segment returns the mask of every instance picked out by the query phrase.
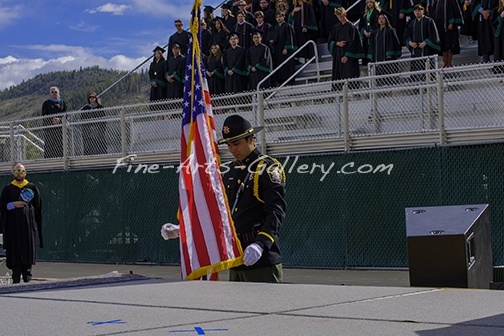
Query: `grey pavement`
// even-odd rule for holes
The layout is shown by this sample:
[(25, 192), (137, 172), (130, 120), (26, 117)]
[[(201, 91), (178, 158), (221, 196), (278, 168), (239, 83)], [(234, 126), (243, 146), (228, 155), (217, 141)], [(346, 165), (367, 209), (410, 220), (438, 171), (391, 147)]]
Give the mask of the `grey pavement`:
[[(125, 274), (133, 273), (144, 276), (127, 281), (94, 285), (25, 290), (0, 294), (0, 307), (2, 314), (0, 329), (2, 335), (210, 335), (218, 336), (289, 335), (301, 336), (336, 335), (402, 335), (441, 336), (504, 335), (504, 292), (495, 290), (423, 288), (409, 286), (409, 273), (404, 270), (341, 270), (285, 269), (285, 284), (240, 283), (224, 281), (180, 281), (180, 270), (178, 266), (92, 264), (39, 262), (34, 267), (35, 282), (11, 286), (19, 288), (83, 277), (98, 276), (114, 272)], [(0, 274), (8, 271), (2, 263)], [(222, 280), (227, 280), (227, 274), (223, 271)]]

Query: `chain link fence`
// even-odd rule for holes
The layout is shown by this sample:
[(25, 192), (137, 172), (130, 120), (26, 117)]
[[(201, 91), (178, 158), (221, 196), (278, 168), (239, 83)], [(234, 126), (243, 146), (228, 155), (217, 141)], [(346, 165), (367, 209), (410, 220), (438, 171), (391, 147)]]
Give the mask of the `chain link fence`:
[[(462, 204), (489, 203), (495, 265), (504, 264), (504, 254), (501, 247), (504, 242), (503, 221), (504, 207), (502, 163), (504, 158), (504, 143), (491, 144), (413, 148), (398, 150), (362, 151), (334, 154), (278, 157), (287, 174), (287, 217), (280, 234), (285, 267), (328, 268), (394, 268), (407, 266), (405, 208)], [(178, 240), (164, 241), (160, 236), (160, 226), (166, 222), (175, 222), (178, 202), (178, 162), (158, 161), (159, 167), (148, 173), (150, 165), (141, 166), (145, 162), (138, 161), (116, 169), (97, 169), (93, 170), (39, 173), (30, 171), (28, 178), (39, 186), (44, 202), (44, 228), (45, 248), (38, 251), (40, 260), (55, 261), (121, 263), (148, 262), (159, 264), (180, 264)], [(9, 183), (9, 177), (2, 176), (3, 184)]]
[[(498, 132), (490, 130), (504, 127), (502, 88), (504, 63), (493, 63), (436, 70), (434, 59), (427, 58), (419, 61), (434, 69), (411, 72), (404, 71), (411, 65), (411, 59), (384, 63), (379, 66), (393, 69), (392, 73), (332, 82), (324, 82), (211, 97), (217, 128), (231, 113), (238, 113), (258, 125), (265, 126), (265, 132), (257, 137), (260, 145), (277, 153), (288, 153), (293, 146), (307, 146), (306, 151), (321, 150), (350, 150), (433, 144), (457, 143), (472, 141), (499, 140)], [(77, 111), (55, 116), (31, 118), (18, 121), (0, 123), (0, 160), (5, 163), (36, 161), (51, 158), (55, 167), (68, 168), (74, 158), (95, 159), (102, 156), (152, 152), (178, 152), (181, 123), (182, 100), (167, 100), (153, 103), (120, 106), (88, 111)], [(422, 76), (420, 80), (411, 80), (415, 76)], [(376, 65), (369, 65), (372, 72)], [(402, 68), (399, 75), (395, 69)]]

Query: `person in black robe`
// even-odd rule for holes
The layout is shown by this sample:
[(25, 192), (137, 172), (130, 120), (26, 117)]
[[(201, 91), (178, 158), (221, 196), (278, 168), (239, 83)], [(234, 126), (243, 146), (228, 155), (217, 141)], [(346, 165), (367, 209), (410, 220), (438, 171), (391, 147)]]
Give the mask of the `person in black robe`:
[[(317, 41), (318, 33), (318, 28), (314, 10), (312, 6), (303, 0), (296, 0), (294, 5), (291, 11), (288, 15), (288, 21), (294, 28), (296, 44), (299, 47), (303, 46), (309, 40)], [(308, 59), (314, 56), (314, 51), (312, 46), (308, 46), (299, 51), (297, 55), (300, 59), (301, 63), (304, 63), (304, 58)]]
[(214, 21), (214, 30), (212, 33), (212, 44), (219, 44), (220, 48), (222, 52), (227, 48), (229, 47), (228, 37), (229, 33), (229, 31), (225, 25), (223, 24), (222, 19), (218, 17)]
[(254, 29), (253, 25), (245, 20), (245, 11), (239, 11), (236, 15), (237, 22), (233, 27), (232, 31), (233, 31), (239, 34), (239, 45), (247, 50), (251, 44), (251, 34)]
[(443, 58), (443, 67), (451, 67), (452, 63), (453, 55), (460, 54), (459, 31), (458, 27), (463, 24), (462, 13), (457, 0), (436, 0), (432, 7), (430, 15), (434, 20), (440, 39), (440, 46), (441, 50), (440, 54)]
[(216, 95), (224, 93), (224, 82), (225, 78), (224, 71), (222, 63), (222, 52), (218, 43), (213, 43), (210, 49), (210, 53), (209, 57), (205, 60), (205, 69), (207, 77), (207, 82), (209, 87), (209, 91), (211, 95)]
[[(106, 137), (106, 123), (94, 121), (82, 125), (83, 143), (83, 151), (84, 155), (93, 155), (106, 154), (107, 152)], [(100, 101), (95, 92), (91, 92), (88, 97), (88, 102), (81, 110), (91, 112), (81, 113), (81, 121), (87, 121), (100, 119), (105, 117), (105, 111), (103, 111), (103, 106)]]
[[(492, 23), (495, 30), (494, 33), (494, 45), (495, 49), (494, 56), (494, 62), (500, 62), (504, 61), (504, 0), (500, 0), (497, 7), (492, 13), (490, 20)], [(500, 66), (493, 70), (497, 73), (504, 73), (504, 66)]]
[(165, 64), (165, 76), (167, 83), (167, 99), (177, 99), (183, 97), (184, 79), (185, 71), (186, 57), (180, 53), (182, 46), (174, 43), (172, 50), (173, 57), (169, 59)]
[[(380, 13), (378, 16), (378, 27), (372, 31), (372, 34), (370, 38), (369, 53), (367, 57), (370, 61), (374, 63), (394, 60), (400, 57), (402, 53), (401, 46), (395, 30), (391, 25), (386, 14)], [(376, 74), (377, 76), (400, 72), (396, 64), (391, 64), (389, 63), (384, 65), (376, 64)], [(396, 78), (388, 77), (384, 79), (380, 79), (376, 84), (380, 86), (386, 83), (395, 82)]]
[[(296, 49), (294, 28), (285, 21), (285, 12), (277, 12), (276, 15), (277, 24), (273, 28), (269, 37), (269, 45), (272, 49), (273, 65), (274, 69), (278, 68), (281, 64), (289, 58)], [(287, 81), (295, 72), (295, 63), (294, 59), (290, 59), (287, 63), (283, 65), (281, 69), (274, 74), (274, 81), (279, 85), (280, 85)], [(291, 79), (286, 85), (294, 85), (294, 79)]]
[[(350, 78), (356, 78), (360, 76), (359, 59), (364, 57), (358, 31), (356, 27), (346, 18), (346, 10), (342, 7), (335, 10), (335, 14), (340, 22), (331, 29), (328, 39), (328, 48), (333, 58), (332, 75), (332, 80), (338, 80)], [(334, 86), (334, 90), (341, 90), (341, 85)]]
[(223, 54), (223, 66), (225, 74), (225, 93), (236, 93), (244, 91), (247, 86), (247, 80), (246, 76), (247, 74), (245, 60), (246, 49), (238, 45), (239, 41), (239, 34), (235, 32), (231, 32), (229, 36), (229, 41), (230, 47), (225, 50)]
[(210, 51), (210, 47), (212, 43), (212, 34), (211, 30), (207, 29), (207, 25), (205, 21), (203, 19), (200, 24), (201, 26), (201, 51), (204, 55), (208, 57)]
[(235, 17), (231, 14), (230, 9), (232, 6), (228, 4), (223, 4), (221, 7), (221, 13), (222, 17), (221, 20), (228, 30), (231, 31), (236, 21)]
[(14, 180), (8, 185), (4, 187), (0, 199), (0, 223), (3, 233), (3, 242), (6, 253), (6, 267), (12, 270), (12, 277), (13, 283), (19, 283), (22, 277), (25, 283), (30, 282), (32, 277), (31, 271), (36, 259), (36, 237), (38, 232), (39, 243), (39, 247), (43, 249), (42, 220), (42, 202), (40, 193), (38, 187), (33, 183), (26, 180), (26, 169), (23, 164), (17, 163), (13, 170), (13, 174)]
[[(264, 22), (268, 23), (272, 26), (276, 23), (274, 6), (267, 0), (260, 0), (259, 3), (259, 9), (254, 11), (254, 14), (259, 11), (263, 13)], [(256, 26), (260, 23), (258, 22), (257, 21), (257, 16), (256, 18)]]
[[(253, 41), (254, 44), (246, 51), (246, 62), (249, 75), (249, 88), (252, 90), (256, 90), (258, 85), (272, 70), (272, 58), (270, 50), (267, 46), (262, 43), (262, 31), (258, 30), (255, 30), (252, 35)], [(270, 78), (261, 84), (261, 88), (267, 88), (271, 87)]]
[[(151, 62), (148, 73), (151, 87), (150, 90), (150, 102), (166, 99), (166, 89), (167, 83), (164, 75), (165, 63), (165, 59), (163, 55), (166, 50), (158, 46), (153, 50), (154, 54), (153, 61)], [(150, 106), (152, 110), (155, 107)]]
[(338, 19), (334, 14), (335, 9), (343, 7), (343, 0), (320, 0), (320, 36), (325, 42), (333, 26), (338, 23)]
[[(464, 0), (462, 6), (463, 24), (460, 30), (460, 34), (469, 37), (469, 43), (471, 43), (478, 40), (478, 33), (479, 17), (478, 12), (473, 12), (474, 9), (472, 4), (473, 0)], [(474, 0), (474, 2), (475, 4), (477, 0)]]
[(391, 26), (396, 29), (396, 32), (401, 43), (404, 43), (404, 38), (403, 34), (406, 26), (406, 17), (411, 17), (413, 13), (413, 9), (414, 5), (412, 0), (380, 0), (380, 4), (381, 10), (389, 14)]
[[(374, 0), (366, 0), (366, 6), (364, 12), (361, 17), (359, 23), (359, 29), (360, 35), (362, 42), (363, 51), (364, 55), (369, 55), (369, 47), (371, 34), (373, 30), (377, 29), (377, 20), (378, 16), (381, 11), (379, 4)], [(362, 64), (367, 65), (369, 58), (362, 58)]]
[(170, 36), (168, 43), (167, 51), (167, 60), (173, 57), (173, 54), (169, 51), (171, 51), (174, 44), (178, 44), (181, 48), (181, 54), (186, 56), (187, 51), (187, 47), (189, 43), (190, 34), (183, 29), (183, 22), (178, 19), (174, 21), (176, 32)]
[(473, 2), (473, 13), (477, 13), (475, 18), (479, 21), (478, 30), (478, 55), (482, 57), (482, 62), (490, 62), (490, 56), (494, 54), (494, 30), (492, 26), (490, 18), (492, 14), (497, 8), (498, 4), (498, 0), (479, 0)]
[(67, 111), (67, 105), (60, 97), (60, 93), (57, 87), (54, 86), (50, 88), (50, 97), (43, 103), (42, 110), (42, 116), (52, 116), (43, 119), (43, 124), (46, 128), (44, 130), (44, 157), (47, 158), (63, 157), (62, 128), (62, 114)]
[(214, 29), (214, 24), (213, 26), (214, 18), (214, 8), (211, 6), (204, 6), (203, 14), (203, 18), (202, 21), (205, 21), (206, 25), (206, 29), (208, 29), (211, 33)]
[(265, 21), (265, 17), (263, 12), (262, 11), (258, 11), (254, 13), (256, 20), (257, 23), (255, 27), (254, 26), (255, 30), (258, 30), (262, 32), (262, 40), (265, 41), (269, 41), (269, 33), (272, 29), (273, 27), (270, 23), (266, 22)]
[(252, 26), (256, 24), (255, 19), (252, 13), (252, 3), (248, 4), (247, 3), (247, 2), (243, 0), (240, 0), (235, 2), (236, 4), (237, 5), (233, 6), (233, 10), (232, 12), (238, 22), (238, 13), (241, 12), (244, 14), (244, 18), (246, 22), (250, 23)]
[[(415, 5), (414, 10), (415, 18), (408, 23), (404, 33), (405, 43), (413, 58), (436, 55), (440, 52), (439, 35), (434, 20), (429, 17), (424, 15), (425, 11), (424, 7), (421, 5)], [(425, 70), (426, 66), (424, 61), (420, 60), (421, 61), (412, 61), (410, 66), (412, 72), (421, 71)], [(414, 81), (425, 80), (425, 75), (412, 75), (411, 78)], [(434, 68), (434, 64), (432, 64), (432, 68)]]

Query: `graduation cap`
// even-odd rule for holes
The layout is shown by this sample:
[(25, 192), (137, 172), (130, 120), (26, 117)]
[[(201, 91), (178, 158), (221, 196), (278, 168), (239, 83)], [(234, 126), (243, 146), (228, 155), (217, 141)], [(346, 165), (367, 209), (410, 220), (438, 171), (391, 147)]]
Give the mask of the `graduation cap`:
[(205, 6), (204, 7), (204, 12), (210, 13), (214, 13), (213, 12), (215, 8), (211, 6), (207, 6), (209, 5)]
[(222, 22), (223, 22), (223, 18), (219, 16), (215, 16), (217, 17), (214, 17), (212, 21), (215, 22), (215, 21), (220, 20)]
[(228, 40), (233, 36), (235, 36), (239, 39), (241, 34), (235, 31), (230, 31), (232, 32), (229, 32), (227, 36)]
[(251, 36), (260, 35), (261, 37), (264, 33), (263, 31), (258, 29), (254, 29), (251, 34)]
[(158, 46), (152, 51), (155, 52), (159, 50), (162, 54), (163, 53), (165, 52), (165, 49), (161, 48), (163, 47)]
[(221, 8), (224, 9), (228, 9), (228, 10), (232, 8), (233, 5), (228, 2), (229, 3), (225, 3), (221, 5)]

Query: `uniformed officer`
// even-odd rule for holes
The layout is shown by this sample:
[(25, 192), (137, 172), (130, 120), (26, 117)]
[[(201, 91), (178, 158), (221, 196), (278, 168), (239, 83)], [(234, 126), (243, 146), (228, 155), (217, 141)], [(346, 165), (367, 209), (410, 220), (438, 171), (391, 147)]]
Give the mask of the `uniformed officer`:
[(244, 265), (230, 269), (229, 281), (270, 282), (281, 282), (283, 274), (281, 254), (278, 234), (284, 220), (286, 207), (285, 196), (285, 174), (282, 166), (278, 160), (260, 153), (255, 144), (254, 134), (261, 131), (263, 127), (252, 127), (249, 121), (238, 115), (233, 115), (226, 118), (222, 130), (223, 139), (219, 140), (219, 144), (227, 144), (229, 149), (235, 160), (224, 165), (223, 170), (224, 174), (223, 179), (232, 216), (238, 237), (244, 250)]

